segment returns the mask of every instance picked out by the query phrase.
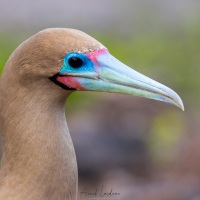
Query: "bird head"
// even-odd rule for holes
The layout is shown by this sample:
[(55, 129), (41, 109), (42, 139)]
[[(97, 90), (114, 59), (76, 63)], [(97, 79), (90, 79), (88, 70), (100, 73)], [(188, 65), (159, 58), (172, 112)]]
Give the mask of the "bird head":
[(18, 73), (22, 80), (26, 80), (29, 84), (32, 80), (36, 81), (40, 79), (47, 80), (53, 84), (57, 84), (57, 87), (72, 91), (74, 90), (85, 91), (97, 91), (118, 93), (129, 94), (157, 100), (172, 104), (184, 109), (183, 103), (178, 95), (173, 90), (143, 75), (122, 63), (109, 53), (109, 51), (100, 43), (88, 35), (78, 30), (57, 28), (58, 29), (47, 29), (38, 33), (18, 47), (18, 51), (14, 52), (14, 55), (18, 57), (16, 65), (12, 63), (13, 65), (22, 67), (15, 69), (15, 74)]

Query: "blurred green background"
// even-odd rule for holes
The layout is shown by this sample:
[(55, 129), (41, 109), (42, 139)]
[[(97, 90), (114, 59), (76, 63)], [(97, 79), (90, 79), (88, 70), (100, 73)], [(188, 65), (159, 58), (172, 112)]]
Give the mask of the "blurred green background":
[(46, 1), (41, 2), (37, 0), (32, 2), (23, 1), (19, 4), (14, 2), (5, 2), (1, 0), (0, 27), (0, 69), (2, 70), (9, 56), (20, 43), (41, 29), (49, 27), (71, 27), (83, 30), (104, 44), (115, 57), (140, 72), (170, 87), (180, 95), (185, 105), (185, 112), (166, 104), (136, 97), (123, 95), (85, 92), (77, 92), (71, 95), (66, 105), (68, 124), (76, 150), (79, 169), (79, 181), (80, 189), (86, 187), (91, 188), (104, 186), (120, 193), (120, 199), (135, 199), (140, 200), (144, 199), (157, 200), (200, 199), (200, 122), (199, 118), (200, 108), (199, 102), (200, 98), (200, 25), (199, 21), (200, 15), (200, 1), (163, 0), (135, 1), (126, 0), (117, 2), (113, 0), (108, 1), (104, 0), (100, 2), (89, 0), (83, 2), (79, 0), (66, 2), (62, 0), (48, 2)]

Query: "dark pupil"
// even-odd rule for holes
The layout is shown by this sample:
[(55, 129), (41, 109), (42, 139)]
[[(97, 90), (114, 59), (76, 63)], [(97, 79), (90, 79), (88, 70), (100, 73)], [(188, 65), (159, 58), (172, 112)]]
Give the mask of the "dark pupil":
[(82, 66), (83, 64), (83, 62), (80, 58), (76, 57), (71, 57), (68, 62), (69, 62), (69, 65), (74, 68), (78, 68)]

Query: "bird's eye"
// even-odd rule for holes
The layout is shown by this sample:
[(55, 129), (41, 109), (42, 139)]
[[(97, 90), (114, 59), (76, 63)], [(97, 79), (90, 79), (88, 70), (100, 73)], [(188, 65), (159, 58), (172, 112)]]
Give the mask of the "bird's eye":
[(69, 65), (74, 68), (78, 68), (82, 66), (83, 64), (82, 58), (81, 60), (80, 58), (73, 56), (75, 57), (71, 57), (68, 61)]

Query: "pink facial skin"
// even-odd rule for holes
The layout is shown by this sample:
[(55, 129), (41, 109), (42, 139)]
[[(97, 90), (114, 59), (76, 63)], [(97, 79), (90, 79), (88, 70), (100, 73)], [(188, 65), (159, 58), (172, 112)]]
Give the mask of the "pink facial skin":
[(93, 62), (96, 67), (97, 65), (97, 59), (100, 55), (109, 53), (107, 49), (101, 49), (91, 52), (86, 53), (87, 57)]
[(85, 88), (81, 86), (81, 84), (77, 81), (75, 77), (71, 76), (59, 76), (57, 77), (57, 81), (58, 81), (63, 84), (70, 88), (73, 88), (77, 90), (81, 90), (81, 91), (85, 90)]

